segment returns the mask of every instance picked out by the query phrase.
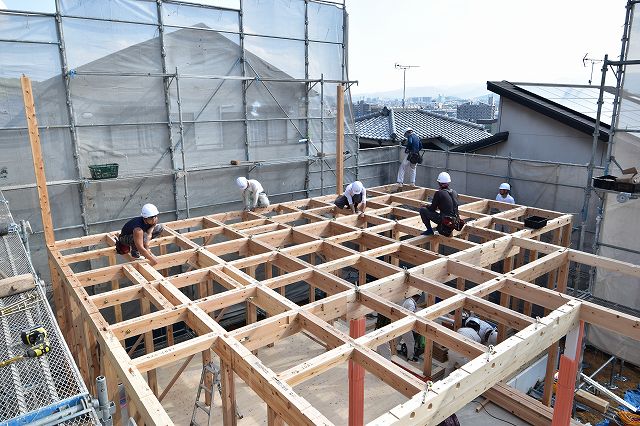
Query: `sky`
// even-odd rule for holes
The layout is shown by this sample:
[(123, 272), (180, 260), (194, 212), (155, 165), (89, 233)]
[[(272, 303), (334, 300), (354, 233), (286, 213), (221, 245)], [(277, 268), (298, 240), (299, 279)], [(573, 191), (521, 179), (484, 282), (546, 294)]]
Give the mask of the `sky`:
[[(403, 71), (394, 68), (395, 64), (420, 66), (406, 71), (407, 97), (432, 95), (413, 88), (428, 86), (439, 88), (470, 87), (486, 88), (486, 80), (508, 80), (514, 82), (523, 82), (588, 84), (591, 73), (591, 64), (584, 68), (582, 60), (587, 52), (590, 58), (602, 59), (607, 52), (611, 60), (619, 58), (625, 15), (625, 0), (354, 0), (345, 0), (349, 19), (349, 79), (359, 81), (351, 88), (354, 96), (402, 89)], [(595, 64), (593, 76), (594, 84), (599, 84), (601, 64)]]

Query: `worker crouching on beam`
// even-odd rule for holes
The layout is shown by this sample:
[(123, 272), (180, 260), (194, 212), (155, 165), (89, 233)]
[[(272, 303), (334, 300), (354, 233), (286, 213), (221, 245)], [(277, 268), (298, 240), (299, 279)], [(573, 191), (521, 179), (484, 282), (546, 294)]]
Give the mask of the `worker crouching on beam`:
[(129, 220), (123, 227), (116, 243), (116, 250), (119, 254), (129, 256), (132, 260), (143, 259), (147, 258), (151, 265), (156, 265), (158, 261), (155, 255), (149, 249), (149, 241), (159, 236), (164, 229), (163, 225), (158, 224), (158, 216), (159, 212), (156, 206), (152, 204), (146, 204), (142, 207), (141, 216)]

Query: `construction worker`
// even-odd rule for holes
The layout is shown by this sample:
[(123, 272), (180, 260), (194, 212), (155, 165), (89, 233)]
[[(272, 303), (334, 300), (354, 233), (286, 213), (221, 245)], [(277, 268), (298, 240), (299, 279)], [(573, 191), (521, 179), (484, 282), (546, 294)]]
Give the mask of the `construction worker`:
[(248, 210), (253, 211), (257, 208), (264, 208), (269, 206), (270, 204), (269, 200), (261, 184), (257, 180), (251, 179), (247, 179), (244, 177), (237, 177), (236, 182), (237, 186), (242, 190), (243, 196), (244, 210)]
[(360, 181), (356, 181), (346, 186), (344, 193), (335, 199), (334, 204), (340, 209), (346, 209), (348, 205), (354, 215), (358, 209), (361, 217), (363, 216), (366, 208), (366, 189)]
[(439, 185), (439, 189), (434, 195), (431, 204), (427, 207), (421, 207), (419, 212), (422, 220), (427, 229), (421, 235), (433, 235), (434, 233), (431, 223), (433, 221), (437, 226), (437, 231), (444, 236), (451, 236), (453, 230), (459, 220), (458, 209), (458, 197), (457, 192), (449, 188), (451, 181), (450, 175), (446, 172), (441, 172), (438, 176), (437, 181)]
[(407, 139), (405, 151), (407, 155), (401, 164), (398, 171), (397, 180), (398, 187), (401, 188), (404, 183), (405, 178), (405, 174), (407, 174), (411, 185), (415, 185), (417, 164), (423, 162), (419, 154), (422, 149), (422, 145), (419, 137), (410, 126), (405, 130), (404, 137)]
[(514, 199), (510, 194), (510, 184), (508, 183), (501, 183), (499, 187), (499, 192), (496, 196), (496, 201), (504, 202), (506, 203), (515, 204), (515, 200)]
[[(451, 350), (448, 350), (448, 361), (447, 366), (445, 370), (445, 376), (447, 376), (456, 369), (464, 365), (469, 362), (469, 358), (466, 357), (461, 354)], [(479, 335), (480, 328), (478, 324), (474, 322), (472, 322), (467, 325), (458, 329), (457, 332), (467, 338), (478, 343), (482, 343)]]
[[(119, 254), (128, 254), (133, 259), (148, 259), (151, 265), (157, 264), (157, 258), (149, 249), (149, 241), (159, 236), (163, 230), (163, 225), (158, 224), (158, 216), (159, 212), (156, 206), (152, 204), (145, 204), (141, 210), (141, 216), (132, 219), (125, 223), (121, 231), (116, 244), (116, 249)], [(144, 257), (140, 255), (141, 251)]]
[(474, 316), (469, 316), (466, 320), (464, 324), (467, 327), (474, 323), (478, 325), (478, 333), (480, 337), (481, 341), (480, 342), (485, 345), (496, 345), (497, 341), (497, 331), (495, 327), (491, 324)]
[[(419, 354), (417, 350), (417, 346), (416, 342), (419, 337), (419, 334), (412, 331), (410, 331), (403, 334), (402, 338), (406, 346), (407, 354), (407, 361), (417, 362)], [(402, 307), (412, 312), (416, 312), (418, 310), (417, 303), (421, 295), (419, 294), (415, 294), (408, 298), (403, 301)]]

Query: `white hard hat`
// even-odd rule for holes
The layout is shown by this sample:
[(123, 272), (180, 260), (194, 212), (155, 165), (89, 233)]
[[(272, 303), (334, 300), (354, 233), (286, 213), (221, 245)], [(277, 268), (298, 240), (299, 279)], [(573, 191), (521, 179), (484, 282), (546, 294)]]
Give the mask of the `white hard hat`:
[(143, 218), (147, 218), (156, 216), (160, 213), (159, 212), (156, 206), (152, 204), (144, 204), (141, 210), (141, 215)]
[(501, 183), (499, 187), (500, 190), (510, 190), (510, 184), (508, 183)]
[(438, 175), (437, 182), (442, 183), (449, 183), (451, 182), (451, 178), (449, 174), (446, 172), (442, 172)]
[(404, 133), (412, 132), (414, 130), (410, 127), (407, 127)]
[(352, 190), (354, 194), (361, 194), (364, 188), (363, 184), (359, 181), (354, 181), (352, 184)]
[(236, 180), (236, 182), (237, 186), (241, 189), (245, 189), (248, 185), (248, 182), (246, 178), (244, 177), (238, 177)]

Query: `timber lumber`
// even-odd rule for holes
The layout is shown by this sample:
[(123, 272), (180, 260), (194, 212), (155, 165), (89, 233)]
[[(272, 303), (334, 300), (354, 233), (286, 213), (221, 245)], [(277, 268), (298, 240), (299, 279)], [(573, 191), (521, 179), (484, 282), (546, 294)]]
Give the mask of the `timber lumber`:
[[(165, 223), (166, 232), (149, 244), (160, 253), (158, 265), (118, 258), (112, 248), (116, 231), (59, 241), (48, 245), (50, 263), (60, 282), (63, 306), (71, 306), (65, 314), (71, 326), (66, 338), (77, 351), (80, 370), (87, 382), (97, 369), (94, 351), (99, 345), (105, 373), (122, 383), (142, 423), (150, 425), (173, 424), (159, 399), (167, 403), (167, 387), (159, 393), (153, 371), (178, 361), (183, 365), (169, 383), (175, 383), (196, 354), (214, 352), (221, 360), (223, 424), (235, 424), (235, 376), (244, 381), (266, 405), (270, 424), (314, 425), (331, 423), (324, 414), (293, 389), (339, 365), (351, 364), (359, 373), (353, 375), (353, 415), (349, 423), (361, 423), (360, 373), (366, 370), (407, 399), (391, 410), (367, 413), (376, 425), (403, 424), (435, 425), (481, 394), (532, 424), (550, 424), (554, 410), (502, 384), (531, 360), (551, 348), (582, 321), (640, 341), (640, 319), (565, 294), (570, 261), (640, 277), (640, 266), (567, 249), (571, 215), (461, 195), (461, 212), (475, 221), (451, 237), (420, 235), (424, 228), (417, 210), (436, 190), (417, 187), (391, 194), (391, 186), (368, 188), (370, 198), (365, 218), (336, 211), (332, 195), (275, 204), (258, 212), (227, 212)], [(432, 356), (455, 350), (471, 360), (447, 377), (440, 377), (438, 368), (415, 367), (397, 358), (389, 361), (375, 350), (412, 331), (424, 336)], [(265, 350), (275, 342), (300, 333), (327, 348), (323, 353), (277, 372), (262, 363), (252, 351)], [(445, 314), (460, 321), (463, 308), (501, 326), (500, 341), (492, 350), (440, 324), (437, 319)], [(374, 311), (392, 320), (383, 327), (349, 335), (332, 326), (336, 319), (356, 320)], [(156, 348), (151, 337), (158, 329), (168, 334), (181, 322), (196, 336), (177, 344), (170, 338), (166, 347)], [(226, 313), (237, 306), (247, 307), (247, 324), (228, 332), (220, 323)], [(109, 324), (103, 315), (132, 301), (142, 306), (141, 316), (118, 316)], [(309, 302), (298, 303), (285, 297), (289, 286), (300, 283), (309, 286)], [(110, 265), (75, 273), (70, 264), (107, 256)], [(144, 341), (145, 354), (133, 359), (121, 345), (126, 337)], [(427, 306), (414, 313), (402, 307), (404, 299), (424, 292)], [(524, 227), (523, 217), (534, 214), (548, 218), (547, 226), (535, 230)], [(534, 305), (545, 309), (542, 318), (531, 317)], [(425, 389), (424, 372), (432, 372), (433, 385)], [(496, 224), (506, 226), (511, 233), (495, 232)], [(170, 275), (171, 267), (183, 267), (186, 272)], [(491, 269), (496, 263), (505, 265), (500, 273)], [(315, 301), (316, 289), (327, 295)], [(267, 315), (258, 321), (258, 308)], [(545, 278), (545, 286), (533, 284)], [(507, 329), (516, 332), (508, 339)]]
[(597, 396), (590, 393), (583, 389), (579, 389), (575, 394), (575, 398), (577, 401), (597, 410), (598, 412), (602, 413), (606, 413), (610, 405), (609, 401), (603, 399)]
[(34, 278), (32, 274), (23, 274), (16, 276), (0, 279), (0, 298), (14, 295), (31, 289), (35, 287), (35, 282)]

